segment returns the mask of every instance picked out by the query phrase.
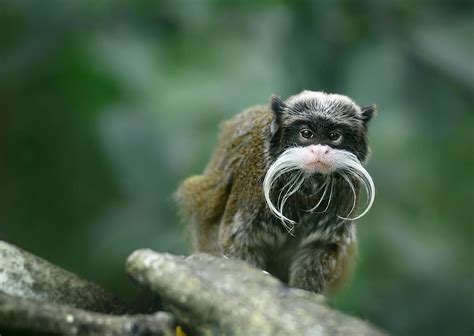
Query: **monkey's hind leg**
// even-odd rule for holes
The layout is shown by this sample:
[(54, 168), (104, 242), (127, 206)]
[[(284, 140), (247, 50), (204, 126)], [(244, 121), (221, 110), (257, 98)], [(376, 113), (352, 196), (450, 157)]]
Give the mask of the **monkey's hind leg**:
[(196, 218), (190, 218), (190, 229), (192, 234), (193, 250), (196, 252), (200, 252), (212, 254), (217, 256), (221, 254), (217, 243), (218, 233), (218, 223), (206, 222), (202, 222), (202, 219), (194, 217)]
[(179, 202), (182, 208), (187, 215), (191, 222), (191, 228), (193, 235), (194, 247), (195, 251), (209, 253), (217, 255), (220, 253), (217, 242), (218, 238), (219, 223), (221, 219), (228, 197), (230, 183), (223, 182), (219, 175), (207, 174), (202, 175), (193, 176), (184, 181), (180, 187), (176, 195)]

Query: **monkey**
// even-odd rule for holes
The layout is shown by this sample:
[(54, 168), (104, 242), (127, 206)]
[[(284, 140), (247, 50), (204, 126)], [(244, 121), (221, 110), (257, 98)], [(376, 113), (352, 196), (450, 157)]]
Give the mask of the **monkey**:
[[(351, 272), (357, 252), (356, 226), (355, 221), (367, 213), (374, 202), (375, 188), (371, 176), (363, 166), (367, 161), (369, 153), (368, 138), (368, 125), (376, 111), (375, 105), (361, 107), (347, 96), (306, 90), (285, 100), (276, 95), (271, 96), (269, 103), (248, 108), (223, 124), (217, 147), (203, 173), (186, 179), (179, 187), (176, 194), (178, 203), (191, 223), (195, 251), (242, 260), (275, 276), (290, 286), (325, 295), (340, 287)], [(353, 215), (359, 199), (361, 186), (365, 186), (367, 201), (366, 209), (358, 216)]]

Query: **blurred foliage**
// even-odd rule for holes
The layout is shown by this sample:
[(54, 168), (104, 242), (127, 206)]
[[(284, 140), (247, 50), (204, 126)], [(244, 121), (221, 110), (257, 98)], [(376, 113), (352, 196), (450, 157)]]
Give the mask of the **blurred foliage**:
[(468, 335), (474, 331), (473, 255), (472, 208), (473, 196), (474, 140), (474, 3), (470, 1), (374, 1), (133, 1), (29, 1), (1, 0), (0, 13), (0, 237), (131, 298), (133, 294), (123, 270), (124, 259), (134, 248), (145, 247), (176, 253), (189, 253), (189, 237), (174, 205), (172, 194), (183, 177), (202, 171), (215, 143), (219, 122), (250, 105), (265, 103), (272, 93), (288, 96), (304, 89), (321, 90), (346, 94), (363, 104), (377, 103), (380, 115), (371, 124), (372, 159), (369, 165), (378, 189), (374, 210), (360, 221), (360, 258), (352, 283), (331, 301), (344, 311), (361, 316), (397, 335)]

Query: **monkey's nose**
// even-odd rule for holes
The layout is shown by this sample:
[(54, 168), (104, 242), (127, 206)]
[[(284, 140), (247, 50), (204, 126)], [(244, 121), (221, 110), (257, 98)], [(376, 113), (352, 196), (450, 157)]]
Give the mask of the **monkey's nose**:
[(325, 145), (313, 145), (309, 146), (310, 151), (314, 154), (319, 156), (322, 155), (328, 154), (330, 149), (329, 146)]

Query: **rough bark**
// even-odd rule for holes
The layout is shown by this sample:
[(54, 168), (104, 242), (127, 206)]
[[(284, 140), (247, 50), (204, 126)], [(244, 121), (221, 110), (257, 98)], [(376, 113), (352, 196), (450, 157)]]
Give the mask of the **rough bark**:
[(116, 314), (124, 313), (126, 309), (124, 304), (115, 297), (97, 285), (82, 279), (78, 276), (62, 269), (44, 260), (3, 241), (0, 241), (0, 291), (10, 295), (14, 296), (67, 305), (73, 307), (98, 312)]
[(380, 335), (383, 333), (365, 322), (333, 310), (324, 305), (322, 297), (305, 291), (289, 288), (275, 278), (240, 261), (224, 259), (202, 254), (198, 254), (187, 258), (157, 253), (150, 250), (138, 250), (128, 258), (127, 271), (137, 282), (148, 287), (153, 291), (160, 294), (161, 298), (178, 320), (195, 333), (206, 335)]
[(86, 336), (105, 335), (111, 336), (128, 335), (138, 336), (143, 335), (149, 336), (156, 335), (163, 335), (168, 336), (175, 335), (175, 326), (173, 318), (168, 314), (161, 312), (150, 315), (125, 315), (119, 316), (96, 313), (69, 307), (64, 305), (47, 303), (25, 298), (16, 297), (0, 293), (0, 327), (34, 332), (35, 334), (40, 332), (64, 335), (82, 335)]
[(361, 320), (342, 314), (327, 307), (322, 296), (299, 290), (289, 288), (275, 278), (241, 261), (219, 258), (204, 254), (183, 257), (157, 253), (150, 250), (138, 250), (129, 257), (126, 269), (132, 278), (151, 291), (149, 297), (157, 293), (171, 313), (157, 313), (145, 315), (106, 315), (123, 313), (130, 310), (113, 296), (98, 286), (11, 245), (0, 241), (0, 330), (27, 330), (32, 334), (47, 333), (71, 335), (174, 335), (176, 324), (183, 325), (190, 335), (302, 335), (382, 335), (380, 331)]

